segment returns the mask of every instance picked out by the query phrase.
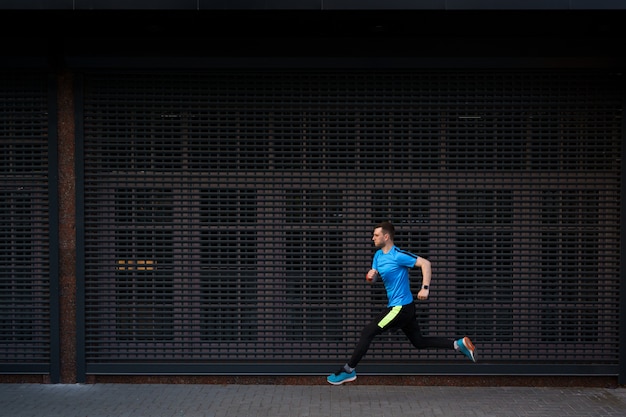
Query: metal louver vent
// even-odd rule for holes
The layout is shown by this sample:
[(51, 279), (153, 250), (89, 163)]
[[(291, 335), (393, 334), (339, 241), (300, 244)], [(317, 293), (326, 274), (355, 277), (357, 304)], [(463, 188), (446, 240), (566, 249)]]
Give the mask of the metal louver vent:
[[(176, 372), (193, 363), (195, 372), (213, 372), (225, 363), (239, 372), (259, 371), (265, 364), (288, 363), (293, 372), (302, 371), (307, 363), (341, 363), (351, 352), (361, 328), (386, 301), (382, 287), (363, 283), (373, 250), (370, 240), (372, 227), (383, 219), (397, 224), (396, 245), (431, 259), (434, 269), (432, 299), (417, 306), (425, 334), (451, 336), (471, 335), (481, 347), (481, 359), (498, 364), (618, 364), (619, 210), (621, 118), (620, 76), (594, 72), (418, 71), (244, 71), (196, 73), (90, 74), (84, 82), (86, 357), (88, 372), (137, 372), (143, 366)], [(446, 351), (416, 352), (401, 335), (390, 334), (375, 342), (363, 363), (403, 363), (402, 372), (418, 371), (416, 363), (444, 365), (463, 360)], [(412, 274), (416, 288), (421, 278), (416, 270)]]
[(3, 74), (0, 78), (0, 210), (0, 306), (0, 369), (10, 372), (16, 370), (23, 372), (46, 373), (50, 370), (51, 329), (50, 324), (50, 294), (51, 276), (49, 243), (48, 148), (48, 85), (46, 76)]

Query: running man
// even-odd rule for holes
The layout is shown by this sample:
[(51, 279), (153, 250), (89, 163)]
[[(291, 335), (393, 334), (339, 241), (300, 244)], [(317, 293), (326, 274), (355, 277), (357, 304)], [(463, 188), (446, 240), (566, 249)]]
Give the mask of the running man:
[(391, 329), (401, 329), (413, 345), (419, 349), (431, 348), (454, 349), (462, 353), (476, 363), (476, 350), (470, 339), (466, 337), (457, 340), (440, 337), (423, 337), (417, 320), (414, 299), (411, 291), (409, 277), (409, 268), (420, 267), (422, 274), (422, 286), (417, 296), (420, 301), (428, 298), (432, 272), (430, 261), (424, 258), (398, 248), (394, 243), (395, 228), (391, 222), (383, 222), (376, 226), (373, 232), (372, 240), (378, 249), (373, 257), (372, 266), (366, 276), (366, 280), (371, 283), (375, 282), (378, 278), (382, 279), (387, 293), (388, 301), (387, 309), (370, 323), (363, 328), (360, 339), (356, 346), (352, 355), (348, 362), (335, 373), (328, 376), (327, 380), (330, 384), (337, 385), (356, 380), (356, 367), (366, 353), (371, 343), (375, 337)]

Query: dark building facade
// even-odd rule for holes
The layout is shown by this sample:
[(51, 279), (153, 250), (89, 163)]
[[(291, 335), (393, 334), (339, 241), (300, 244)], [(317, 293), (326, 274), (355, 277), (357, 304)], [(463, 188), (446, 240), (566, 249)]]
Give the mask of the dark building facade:
[[(3, 1), (1, 14), (5, 48), (1, 58), (2, 205), (0, 297), (0, 375), (8, 381), (34, 377), (49, 382), (99, 381), (106, 376), (315, 376), (328, 374), (350, 354), (361, 327), (386, 302), (383, 286), (364, 284), (372, 253), (371, 230), (382, 219), (397, 225), (396, 244), (430, 259), (434, 269), (430, 301), (417, 304), (420, 322), (426, 335), (471, 336), (479, 348), (479, 364), (471, 364), (447, 351), (415, 351), (400, 333), (377, 338), (359, 369), (365, 375), (604, 377), (624, 383), (626, 356), (622, 347), (625, 336), (622, 205), (625, 122), (623, 9), (611, 2), (513, 2), (493, 8), (489, 2), (352, 2), (348, 1), (254, 2), (69, 2), (36, 3)], [(417, 288), (421, 278), (416, 270), (411, 277)]]

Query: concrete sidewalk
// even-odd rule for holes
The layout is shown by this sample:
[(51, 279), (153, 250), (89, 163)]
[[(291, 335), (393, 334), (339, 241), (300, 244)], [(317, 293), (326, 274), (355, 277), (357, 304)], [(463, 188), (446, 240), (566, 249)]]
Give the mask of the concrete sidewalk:
[(46, 384), (0, 384), (0, 415), (4, 417), (170, 417), (179, 416), (298, 417), (302, 416), (339, 417), (384, 417), (431, 416), (443, 417), (482, 416), (503, 417), (513, 416), (554, 417), (573, 416), (577, 417), (626, 416), (626, 389), (592, 388), (473, 387), (380, 386), (348, 384), (342, 386), (318, 385), (237, 385), (117, 384), (58, 385)]

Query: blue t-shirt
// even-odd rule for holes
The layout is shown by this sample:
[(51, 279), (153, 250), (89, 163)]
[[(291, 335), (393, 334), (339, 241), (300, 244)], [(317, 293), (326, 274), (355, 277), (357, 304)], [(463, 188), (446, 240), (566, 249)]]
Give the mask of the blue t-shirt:
[(378, 271), (384, 284), (388, 298), (388, 307), (399, 306), (409, 304), (413, 302), (413, 295), (411, 291), (409, 277), (409, 268), (414, 266), (418, 258), (416, 255), (393, 246), (391, 250), (386, 254), (380, 249), (375, 253), (372, 263), (372, 268)]

